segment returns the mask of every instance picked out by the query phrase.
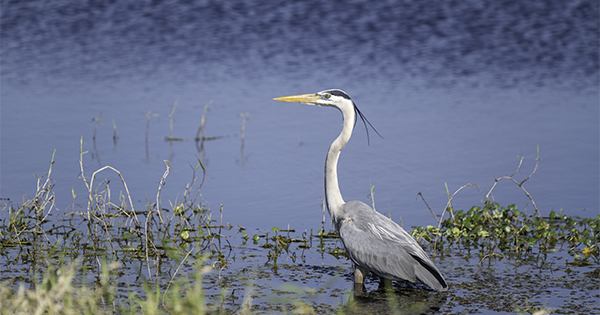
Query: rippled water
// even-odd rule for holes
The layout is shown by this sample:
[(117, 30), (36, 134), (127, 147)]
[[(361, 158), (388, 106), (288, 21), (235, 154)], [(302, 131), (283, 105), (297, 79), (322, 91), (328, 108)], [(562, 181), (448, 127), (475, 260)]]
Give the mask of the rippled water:
[[(539, 171), (525, 184), (542, 212), (563, 209), (577, 215), (594, 216), (599, 210), (598, 3), (594, 1), (346, 1), (115, 1), (1, 1), (1, 197), (20, 202), (22, 193), (32, 195), (36, 189), (34, 176), (46, 173), (53, 150), (57, 150), (53, 172), (57, 205), (62, 210), (72, 203), (71, 187), (81, 199), (86, 193), (78, 177), (79, 139), (83, 135), (85, 175), (107, 164), (122, 171), (139, 209), (154, 197), (168, 158), (173, 164), (163, 192), (164, 204), (181, 196), (192, 175), (191, 167), (203, 153), (208, 177), (202, 189), (203, 199), (214, 209), (223, 203), (227, 222), (261, 229), (292, 224), (298, 229), (320, 228), (323, 165), (326, 148), (339, 131), (341, 119), (336, 111), (271, 101), (273, 97), (337, 88), (346, 89), (384, 138), (371, 137), (369, 147), (361, 128), (345, 149), (340, 162), (340, 184), (346, 200), (368, 200), (369, 189), (374, 185), (377, 210), (402, 217), (405, 225), (427, 225), (435, 222), (416, 194), (421, 191), (438, 214), (446, 204), (446, 183), (451, 193), (467, 182), (479, 184), (483, 191), (465, 190), (454, 200), (458, 209), (480, 204), (484, 193), (499, 176), (510, 175), (518, 165), (517, 155), (525, 155), (522, 171), (514, 177), (521, 181), (533, 170), (539, 144), (541, 161)], [(531, 203), (517, 186), (504, 180), (494, 192), (496, 201), (532, 211)], [(192, 140), (199, 126), (203, 107), (211, 100), (211, 110), (207, 115), (206, 135), (225, 137), (205, 144), (201, 153)], [(163, 140), (170, 132), (168, 115), (177, 101), (173, 135), (189, 141), (168, 143)], [(240, 113), (250, 113), (242, 146)], [(151, 119), (148, 146), (144, 142), (148, 111), (160, 117)], [(105, 173), (113, 189), (120, 190), (118, 177)], [(101, 114), (102, 123), (93, 142), (94, 118)], [(119, 141), (113, 144), (112, 120), (119, 127)]]
[[(209, 75), (205, 69), (207, 65), (225, 64), (229, 70), (249, 77), (271, 75), (285, 70), (301, 74), (335, 71), (335, 75), (357, 75), (361, 79), (403, 79), (415, 75), (426, 81), (436, 81), (440, 75), (451, 81), (483, 73), (497, 79), (502, 84), (545, 83), (559, 75), (564, 82), (583, 78), (586, 82), (572, 84), (586, 86), (597, 82), (597, 3), (590, 1), (533, 1), (524, 3), (519, 1), (449, 1), (442, 4), (430, 1), (380, 1), (376, 4), (365, 1), (332, 1), (324, 3), (317, 1), (282, 2), (260, 1), (121, 1), (110, 4), (103, 1), (35, 1), (24, 3), (16, 1), (3, 1), (3, 49), (5, 77), (40, 76), (80, 76), (92, 80), (155, 73), (159, 68), (181, 71), (188, 66), (188, 72)], [(225, 70), (220, 78), (229, 79)]]

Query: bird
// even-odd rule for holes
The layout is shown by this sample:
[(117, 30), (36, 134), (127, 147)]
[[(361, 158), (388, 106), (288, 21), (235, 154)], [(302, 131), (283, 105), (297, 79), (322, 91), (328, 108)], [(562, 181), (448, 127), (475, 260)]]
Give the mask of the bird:
[(341, 112), (343, 119), (343, 126), (340, 135), (333, 141), (328, 150), (325, 163), (325, 185), (326, 205), (333, 225), (337, 231), (348, 256), (354, 265), (354, 289), (363, 288), (365, 277), (371, 272), (383, 279), (407, 281), (414, 283), (423, 283), (436, 291), (446, 291), (449, 287), (442, 274), (418, 243), (401, 227), (396, 223), (361, 201), (353, 201), (345, 202), (339, 189), (337, 167), (338, 161), (342, 150), (350, 139), (358, 116), (362, 119), (368, 134), (367, 122), (375, 132), (379, 135), (377, 131), (360, 111), (354, 102), (347, 93), (339, 89), (330, 89), (319, 92), (307, 94), (288, 96), (273, 98), (277, 101), (299, 103), (337, 108)]

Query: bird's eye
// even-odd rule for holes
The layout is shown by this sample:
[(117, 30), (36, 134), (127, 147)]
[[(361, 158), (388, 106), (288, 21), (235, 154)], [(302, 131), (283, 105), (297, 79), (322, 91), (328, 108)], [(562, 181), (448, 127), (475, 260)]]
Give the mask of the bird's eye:
[(332, 94), (327, 93), (325, 94), (323, 94), (322, 97), (325, 101), (326, 100), (330, 99), (331, 95)]

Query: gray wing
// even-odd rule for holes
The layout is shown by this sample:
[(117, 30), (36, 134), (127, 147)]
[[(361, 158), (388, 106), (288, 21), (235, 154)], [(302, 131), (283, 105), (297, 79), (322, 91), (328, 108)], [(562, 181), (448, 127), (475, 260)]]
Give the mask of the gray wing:
[(348, 255), (354, 263), (373, 272), (381, 277), (398, 280), (407, 280), (415, 283), (417, 279), (438, 291), (445, 291), (448, 287), (442, 275), (417, 242), (403, 229), (393, 221), (374, 210), (363, 202), (357, 201), (350, 201), (343, 206), (346, 218), (338, 224), (338, 229)]

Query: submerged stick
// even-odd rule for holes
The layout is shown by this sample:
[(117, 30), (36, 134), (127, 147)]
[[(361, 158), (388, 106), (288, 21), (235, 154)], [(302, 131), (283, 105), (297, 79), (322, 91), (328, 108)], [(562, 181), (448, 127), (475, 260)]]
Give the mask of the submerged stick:
[(201, 122), (196, 134), (195, 141), (205, 140), (205, 130), (206, 118), (206, 114), (209, 110), (209, 106), (211, 105), (213, 101), (211, 99), (204, 107), (203, 112), (201, 118)]

